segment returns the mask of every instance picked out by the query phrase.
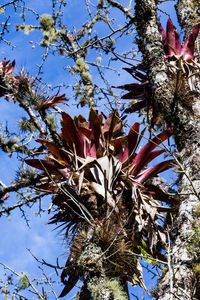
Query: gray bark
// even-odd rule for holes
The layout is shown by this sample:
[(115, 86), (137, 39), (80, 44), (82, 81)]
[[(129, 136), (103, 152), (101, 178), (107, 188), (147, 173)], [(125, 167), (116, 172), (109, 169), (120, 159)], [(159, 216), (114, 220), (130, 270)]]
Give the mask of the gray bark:
[[(200, 91), (197, 87), (196, 93), (190, 93), (190, 99), (188, 102), (187, 95), (183, 97), (176, 93), (174, 87), (174, 83), (169, 79), (168, 71), (163, 58), (163, 49), (157, 23), (157, 1), (143, 0), (136, 0), (135, 10), (136, 20), (136, 27), (140, 38), (139, 47), (143, 54), (144, 62), (148, 69), (148, 76), (150, 84), (152, 87), (152, 104), (155, 110), (162, 118), (168, 126), (174, 126), (175, 130), (175, 140), (179, 154), (179, 168), (181, 183), (180, 191), (181, 195), (179, 210), (175, 219), (169, 247), (168, 258), (168, 269), (159, 283), (156, 299), (162, 300), (181, 299), (199, 299), (200, 295), (198, 277), (193, 271), (194, 266), (196, 262), (193, 254), (188, 251), (188, 245), (190, 242), (190, 236), (194, 234), (193, 227), (197, 220), (195, 216), (195, 211), (200, 202), (200, 176), (199, 172), (200, 162), (200, 104), (199, 99)], [(183, 25), (187, 36), (193, 26), (194, 16), (197, 11), (198, 1), (186, 1), (179, 1), (176, 7), (180, 24)], [(191, 12), (193, 12), (193, 17), (190, 19)]]
[(178, 0), (176, 5), (175, 6), (179, 23), (182, 28), (184, 29), (185, 37), (186, 38), (189, 33), (192, 29), (194, 25), (194, 24), (199, 23), (199, 16), (198, 11), (200, 7), (200, 3), (199, 0)]

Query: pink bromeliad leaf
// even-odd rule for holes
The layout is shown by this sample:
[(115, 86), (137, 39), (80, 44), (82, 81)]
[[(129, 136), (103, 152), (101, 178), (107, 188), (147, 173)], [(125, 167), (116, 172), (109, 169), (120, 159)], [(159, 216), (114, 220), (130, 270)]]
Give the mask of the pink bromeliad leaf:
[(169, 55), (171, 55), (175, 54), (180, 55), (181, 53), (181, 44), (180, 37), (175, 26), (173, 24), (171, 20), (172, 19), (168, 19), (167, 24), (167, 41), (169, 49)]
[(6, 61), (6, 58), (4, 58), (0, 63), (0, 69), (2, 69), (4, 73), (8, 75), (12, 74), (13, 70), (15, 66), (15, 60), (14, 60), (10, 63), (9, 64), (10, 60)]
[(145, 166), (150, 162), (150, 158), (152, 157), (151, 161), (154, 157), (153, 157), (151, 152), (160, 144), (171, 136), (173, 132), (172, 128), (168, 128), (168, 129), (162, 132), (150, 141), (141, 149), (132, 162), (135, 166), (132, 172), (132, 175), (136, 176), (144, 167)]
[(145, 166), (149, 164), (148, 163), (152, 161), (154, 159), (160, 155), (165, 152), (165, 149), (163, 149), (161, 150), (153, 151), (149, 153), (148, 158), (146, 161)]
[(181, 43), (180, 38), (175, 26), (173, 24), (171, 20), (172, 19), (168, 19), (167, 24), (167, 34), (165, 31), (162, 26), (161, 24), (160, 27), (160, 32), (162, 36), (162, 40), (164, 47), (164, 51), (166, 55), (180, 55), (181, 53)]
[(172, 167), (173, 165), (174, 160), (169, 160), (160, 163), (154, 166), (149, 168), (140, 174), (135, 178), (137, 182), (141, 183), (141, 184), (145, 182), (147, 180), (168, 169)]
[(195, 41), (198, 35), (200, 28), (200, 23), (194, 27), (192, 31), (187, 38), (185, 42), (181, 51), (181, 55), (183, 56), (185, 60), (194, 59), (194, 55)]
[(200, 24), (195, 25), (195, 26), (192, 31), (187, 38), (182, 48), (181, 45), (180, 37), (175, 26), (173, 24), (171, 20), (172, 19), (168, 19), (167, 24), (167, 34), (161, 25), (160, 26), (160, 32), (162, 36), (162, 40), (164, 47), (164, 51), (167, 56), (176, 55), (182, 55), (184, 60), (187, 60), (194, 59), (194, 51), (195, 41), (198, 35), (200, 27)]

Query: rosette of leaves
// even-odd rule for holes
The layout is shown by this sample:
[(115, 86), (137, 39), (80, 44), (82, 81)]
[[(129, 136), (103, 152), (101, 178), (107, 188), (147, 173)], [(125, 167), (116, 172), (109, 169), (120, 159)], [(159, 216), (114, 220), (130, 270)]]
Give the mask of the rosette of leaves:
[[(124, 124), (116, 110), (107, 117), (100, 114), (95, 110), (91, 108), (88, 121), (81, 115), (73, 119), (66, 113), (62, 112), (62, 121), (61, 136), (64, 147), (59, 147), (55, 143), (44, 140), (37, 140), (48, 149), (45, 159), (27, 159), (26, 164), (41, 170), (41, 183), (34, 188), (47, 191), (53, 194), (53, 204), (55, 208), (55, 213), (50, 222), (63, 225), (67, 236), (73, 234), (70, 252), (65, 268), (60, 277), (66, 286), (60, 296), (65, 296), (83, 276), (86, 269), (94, 272), (95, 266), (89, 266), (89, 262), (83, 264), (82, 253), (88, 244), (97, 245), (105, 254), (103, 268), (107, 277), (119, 276), (123, 281), (133, 283), (137, 282), (144, 287), (141, 264), (138, 257), (143, 253), (148, 253), (149, 257), (158, 258), (162, 256), (160, 251), (166, 242), (163, 213), (172, 209), (170, 207), (175, 201), (158, 187), (153, 185), (150, 180), (159, 173), (170, 168), (173, 164), (173, 160), (163, 161), (153, 166), (146, 168), (149, 163), (164, 152), (164, 149), (154, 150), (172, 135), (172, 128), (165, 130), (148, 142), (137, 152), (143, 133), (140, 133), (140, 124), (136, 123), (131, 127), (128, 134), (124, 134)], [(167, 203), (164, 207), (160, 201)]]
[[(174, 93), (187, 103), (191, 99), (190, 95), (191, 91), (195, 91), (198, 83), (196, 79), (199, 77), (200, 69), (200, 65), (198, 62), (198, 57), (194, 55), (195, 46), (195, 42), (199, 32), (200, 24), (195, 25), (192, 31), (188, 36), (182, 47), (181, 44), (181, 40), (176, 28), (170, 19), (167, 20), (167, 29), (166, 33), (160, 24), (160, 31), (164, 48), (165, 57), (165, 61), (168, 67), (169, 73), (169, 77), (174, 87)], [(125, 111), (125, 113), (132, 113), (141, 109), (146, 108), (148, 112), (152, 102), (151, 95), (151, 89), (148, 80), (145, 67), (142, 63), (130, 68), (125, 68), (125, 70), (131, 74), (139, 83), (126, 84), (118, 87), (129, 92), (122, 96), (122, 99), (132, 99), (128, 107)], [(156, 117), (153, 111), (152, 116)], [(154, 119), (152, 119), (152, 123), (154, 124)]]
[(9, 96), (9, 94), (12, 94), (13, 88), (15, 83), (15, 79), (13, 75), (13, 70), (15, 65), (15, 61), (12, 61), (10, 64), (10, 61), (5, 58), (0, 62), (0, 97), (5, 96), (5, 97), (8, 102)]
[(178, 92), (182, 89), (188, 90), (194, 91), (196, 88), (196, 77), (199, 76), (200, 69), (200, 65), (197, 60), (197, 55), (196, 58), (194, 53), (195, 47), (195, 42), (199, 32), (200, 27), (200, 23), (195, 25), (193, 29), (190, 33), (182, 46), (181, 43), (180, 37), (175, 26), (174, 26), (171, 20), (172, 19), (168, 19), (167, 24), (167, 28), (166, 32), (160, 24), (160, 32), (162, 36), (162, 40), (164, 48), (165, 56), (166, 63), (168, 64), (170, 73), (175, 80), (176, 88), (176, 92)]

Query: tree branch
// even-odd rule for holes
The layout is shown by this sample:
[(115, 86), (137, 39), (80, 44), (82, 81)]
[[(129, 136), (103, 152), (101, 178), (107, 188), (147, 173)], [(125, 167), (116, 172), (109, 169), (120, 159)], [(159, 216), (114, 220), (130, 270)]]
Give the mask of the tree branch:
[(171, 120), (171, 106), (173, 102), (174, 96), (174, 90), (168, 77), (168, 71), (164, 59), (163, 47), (160, 34), (158, 29), (157, 8), (156, 1), (146, 0), (136, 0), (135, 10), (136, 20), (136, 27), (139, 37), (139, 48), (142, 52), (144, 60), (144, 63), (147, 68), (147, 73), (152, 93), (151, 97), (153, 102), (154, 110), (156, 114), (159, 112), (159, 116), (164, 116), (168, 124)]
[(185, 38), (186, 38), (194, 26), (195, 24), (199, 23), (199, 16), (198, 11), (200, 7), (199, 5), (200, 5), (198, 1), (190, 0), (178, 0), (176, 5), (175, 6), (179, 23), (180, 25), (183, 29), (185, 33)]
[(126, 16), (126, 17), (131, 19), (132, 21), (133, 23), (135, 19), (135, 18), (133, 14), (130, 12), (129, 8), (125, 8), (123, 5), (118, 2), (114, 0), (108, 0), (106, 1), (112, 5), (112, 6), (117, 8), (123, 12)]
[(0, 184), (2, 187), (2, 189), (0, 191), (0, 199), (5, 195), (10, 192), (15, 192), (22, 188), (31, 186), (36, 184), (39, 180), (40, 176), (39, 175), (35, 178), (27, 179), (26, 181), (16, 182), (8, 186), (6, 186), (0, 182)]

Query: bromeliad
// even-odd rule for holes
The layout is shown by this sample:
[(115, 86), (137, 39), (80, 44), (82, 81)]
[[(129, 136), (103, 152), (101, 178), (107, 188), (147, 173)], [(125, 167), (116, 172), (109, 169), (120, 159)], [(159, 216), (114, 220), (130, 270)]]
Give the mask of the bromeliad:
[(15, 61), (11, 62), (11, 64), (9, 60), (6, 61), (5, 57), (0, 63), (0, 97), (5, 96), (5, 97), (8, 102), (9, 96), (9, 95), (12, 91), (15, 84), (15, 79), (13, 75), (13, 70), (15, 65)]
[[(174, 85), (174, 89), (175, 95), (177, 95), (187, 103), (190, 98), (190, 92), (195, 91), (197, 82), (196, 79), (199, 75), (200, 69), (200, 65), (194, 52), (195, 48), (195, 42), (199, 32), (200, 27), (200, 23), (195, 25), (193, 29), (185, 41), (182, 47), (180, 37), (170, 18), (167, 23), (167, 29), (166, 33), (160, 24), (160, 31), (165, 54), (164, 58), (169, 71), (168, 75), (170, 79), (171, 84)], [(131, 113), (139, 110), (145, 108), (148, 110), (151, 106), (152, 102), (151, 96), (151, 92), (146, 71), (144, 64), (140, 64), (131, 68), (125, 68), (125, 70), (131, 74), (139, 83), (126, 84), (118, 87), (129, 92), (122, 96), (122, 99), (132, 99), (129, 105), (130, 107), (125, 110), (125, 113)], [(153, 111), (154, 118), (155, 116)]]
[(172, 19), (168, 19), (167, 24), (167, 29), (166, 33), (160, 24), (160, 32), (162, 36), (162, 40), (164, 48), (166, 63), (168, 63), (171, 73), (176, 75), (176, 92), (179, 92), (186, 80), (188, 82), (189, 88), (193, 92), (196, 88), (196, 83), (195, 76), (199, 75), (200, 69), (200, 65), (197, 61), (197, 57), (196, 57), (194, 52), (195, 48), (195, 42), (199, 32), (200, 27), (200, 23), (195, 25), (193, 29), (188, 36), (182, 47), (180, 37), (175, 26), (174, 26), (171, 20)]
[[(43, 171), (41, 175), (41, 184), (37, 185), (36, 189), (53, 193), (53, 205), (57, 207), (50, 223), (63, 223), (67, 235), (73, 233), (72, 244), (69, 257), (61, 277), (65, 287), (60, 296), (65, 296), (84, 274), (84, 268), (80, 263), (80, 257), (87, 241), (98, 245), (106, 255), (104, 270), (112, 277), (112, 273), (126, 281), (134, 283), (135, 279), (144, 288), (141, 266), (138, 257), (132, 253), (140, 255), (145, 243), (145, 251), (152, 257), (162, 258), (160, 251), (166, 240), (164, 228), (161, 224), (163, 222), (162, 213), (171, 210), (170, 206), (174, 204), (174, 200), (157, 186), (151, 184), (151, 179), (159, 173), (168, 169), (173, 166), (173, 160), (164, 161), (154, 166), (147, 168), (148, 164), (155, 158), (165, 152), (164, 148), (154, 150), (173, 134), (173, 130), (169, 128), (150, 140), (138, 152), (136, 151), (143, 135), (140, 131), (140, 124), (136, 122), (130, 129), (128, 135), (124, 134), (125, 123), (116, 110), (107, 117), (97, 113), (96, 109), (91, 109), (88, 122), (81, 114), (73, 119), (67, 113), (63, 112), (61, 122), (62, 126), (60, 135), (63, 141), (63, 148), (59, 147), (55, 143), (44, 140), (38, 140), (48, 151), (45, 159), (26, 159), (27, 164)], [(167, 203), (167, 206), (163, 206), (160, 201)]]

